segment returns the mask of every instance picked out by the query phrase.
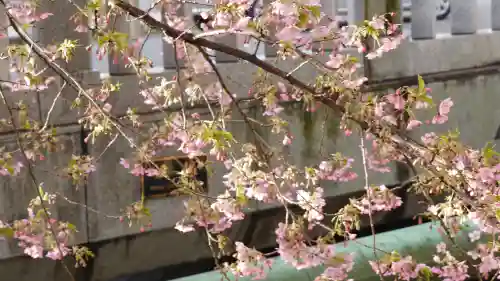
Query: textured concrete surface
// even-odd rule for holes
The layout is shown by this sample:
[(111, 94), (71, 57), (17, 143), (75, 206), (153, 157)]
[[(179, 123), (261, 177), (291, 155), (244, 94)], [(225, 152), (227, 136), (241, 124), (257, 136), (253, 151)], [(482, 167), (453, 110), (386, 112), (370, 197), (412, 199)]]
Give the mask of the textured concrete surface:
[(411, 41), (405, 40), (397, 49), (386, 54), (381, 58), (376, 59), (372, 61), (373, 80), (380, 80), (405, 76), (411, 76), (419, 74), (442, 72), (462, 68), (477, 67), (500, 61), (500, 54), (497, 50), (497, 47), (500, 42), (500, 33), (496, 32), (490, 33), (465, 35), (449, 37), (432, 40), (417, 40)]

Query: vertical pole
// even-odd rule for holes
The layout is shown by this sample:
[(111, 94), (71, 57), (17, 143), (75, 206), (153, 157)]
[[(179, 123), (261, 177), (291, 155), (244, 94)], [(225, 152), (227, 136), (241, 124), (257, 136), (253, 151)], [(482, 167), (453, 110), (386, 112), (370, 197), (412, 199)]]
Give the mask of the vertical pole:
[[(177, 55), (174, 51), (174, 38), (165, 38), (162, 40), (163, 48), (163, 65), (164, 69), (176, 69), (176, 61), (175, 56)], [(167, 3), (162, 5), (161, 10), (161, 18), (163, 23), (167, 23), (166, 15), (175, 14), (182, 17), (185, 13), (184, 5), (189, 5), (187, 4), (178, 4), (175, 2), (171, 4)], [(184, 66), (184, 61), (181, 59), (176, 60), (178, 61), (180, 67)], [(192, 27), (189, 25), (185, 26), (186, 29)], [(163, 33), (162, 36), (163, 39)]]
[(472, 34), (476, 33), (477, 29), (477, 19), (478, 5), (477, 0), (451, 0), (451, 33), (456, 35), (467, 34)]
[(358, 24), (362, 23), (365, 18), (365, 8), (371, 5), (373, 7), (382, 5), (384, 0), (377, 0), (377, 3), (368, 3), (371, 1), (361, 0), (348, 0), (347, 4), (348, 14), (348, 24)]
[[(132, 32), (136, 31), (138, 22), (134, 22), (132, 25), (131, 18), (120, 10), (115, 8), (115, 17), (114, 31), (120, 33), (127, 34), (127, 42), (129, 43), (133, 40), (136, 35)], [(122, 53), (119, 53), (119, 51), (108, 53), (108, 67), (110, 75), (116, 75), (131, 74), (135, 72), (133, 68), (131, 67), (126, 68), (125, 66), (129, 63), (125, 61)], [(139, 0), (128, 0), (129, 3), (134, 4)], [(137, 25), (134, 28), (133, 25)], [(112, 0), (107, 0), (106, 5), (108, 1)], [(105, 6), (109, 7), (108, 5)]]
[(411, 7), (411, 31), (413, 39), (431, 39), (435, 38), (436, 32), (436, 0), (412, 0)]
[(491, 3), (491, 24), (492, 30), (500, 30), (500, 1), (496, 0), (492, 0)]

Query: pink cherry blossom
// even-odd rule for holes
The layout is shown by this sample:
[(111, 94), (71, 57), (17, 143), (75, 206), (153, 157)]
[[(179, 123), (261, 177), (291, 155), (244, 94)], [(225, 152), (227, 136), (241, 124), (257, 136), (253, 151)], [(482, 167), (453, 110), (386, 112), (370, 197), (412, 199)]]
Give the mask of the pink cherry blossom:
[(319, 187), (312, 192), (310, 192), (303, 190), (297, 190), (297, 198), (298, 204), (302, 209), (306, 210), (304, 217), (310, 222), (321, 221), (324, 217), (322, 211), (323, 207), (327, 204), (323, 197), (323, 189)]
[(439, 108), (439, 114), (442, 115), (448, 115), (452, 106), (454, 105), (453, 100), (452, 102), (451, 98), (447, 98), (440, 103)]
[(252, 277), (252, 280), (263, 280), (267, 277), (266, 269), (271, 269), (271, 260), (266, 259), (263, 254), (256, 250), (246, 247), (243, 243), (239, 242), (235, 242), (236, 250), (236, 257), (237, 261), (235, 267), (231, 269), (234, 274), (241, 277), (250, 276)]
[(128, 160), (124, 159), (125, 158), (120, 158), (120, 163), (124, 168), (128, 169), (130, 168), (130, 164), (129, 164)]
[(386, 96), (388, 101), (388, 102), (392, 104), (396, 110), (403, 110), (405, 106), (405, 102), (406, 103), (402, 96), (397, 92), (398, 93), (391, 94)]
[(184, 233), (191, 232), (195, 230), (193, 226), (194, 225), (185, 225), (179, 222), (177, 222), (174, 228), (179, 231)]
[(422, 125), (422, 122), (418, 120), (413, 119), (409, 121), (406, 129), (409, 130), (411, 130), (418, 127)]
[(43, 247), (35, 244), (36, 245), (33, 245), (24, 249), (24, 253), (29, 256), (35, 259), (39, 258), (43, 258)]
[(343, 182), (351, 181), (357, 178), (357, 174), (349, 170), (352, 168), (353, 159), (348, 159), (344, 160), (336, 161), (337, 160), (329, 161), (322, 161), (319, 166), (319, 172), (318, 176), (323, 179), (328, 180)]

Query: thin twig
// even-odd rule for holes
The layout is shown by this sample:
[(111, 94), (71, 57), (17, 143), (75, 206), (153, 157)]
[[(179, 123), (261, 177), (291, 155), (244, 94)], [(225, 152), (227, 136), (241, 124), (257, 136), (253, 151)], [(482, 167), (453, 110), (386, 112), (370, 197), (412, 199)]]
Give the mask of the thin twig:
[(71, 204), (79, 206), (86, 209), (87, 210), (102, 216), (106, 218), (115, 219), (119, 219), (122, 217), (119, 215), (108, 215), (93, 208), (88, 206), (88, 205), (77, 202), (70, 199), (66, 197), (62, 194), (58, 192), (55, 192), (55, 194), (59, 197), (63, 199), (67, 202)]
[(179, 87), (180, 96), (181, 108), (181, 112), (183, 119), (183, 128), (185, 131), (187, 122), (186, 118), (185, 105), (185, 99), (184, 94), (185, 90), (184, 86), (181, 81), (182, 77), (181, 78), (181, 73), (180, 64), (177, 55), (177, 42), (173, 43), (174, 54), (173, 54), (176, 67), (177, 78), (176, 81)]
[(100, 154), (95, 160), (95, 162), (99, 162), (98, 161), (112, 145), (113, 144), (114, 144), (120, 135), (118, 132), (113, 139), (109, 142)]
[(65, 80), (63, 84), (61, 87), (61, 88), (54, 99), (50, 108), (47, 114), (45, 122), (43, 126), (39, 131), (40, 132), (44, 131), (47, 128), (48, 124), (51, 114), (55, 107), (57, 101), (61, 95), (67, 83)]
[(197, 46), (198, 49), (202, 54), (205, 59), (210, 65), (216, 75), (223, 90), (230, 98), (232, 101), (233, 105), (237, 108), (238, 112), (242, 115), (242, 117), (254, 136), (255, 136), (257, 151), (264, 161), (267, 157), (265, 151), (262, 146), (261, 142), (256, 139), (258, 139), (257, 135), (258, 135), (254, 128), (252, 124), (248, 119), (246, 115), (238, 104), (234, 96), (232, 95), (224, 81), (218, 69), (207, 53), (201, 47)]
[[(364, 133), (361, 133), (360, 140), (361, 141), (360, 146), (362, 157), (363, 168), (367, 198), (368, 202), (368, 211), (369, 221), (372, 237), (372, 247), (374, 256), (378, 261), (378, 256), (376, 250), (376, 236), (371, 204), (372, 201), (370, 188), (369, 183), (369, 178), (368, 174), (367, 163), (366, 150), (364, 140)], [(377, 261), (378, 271), (382, 272), (379, 264)], [(382, 281), (385, 280), (380, 273), (379, 276)]]

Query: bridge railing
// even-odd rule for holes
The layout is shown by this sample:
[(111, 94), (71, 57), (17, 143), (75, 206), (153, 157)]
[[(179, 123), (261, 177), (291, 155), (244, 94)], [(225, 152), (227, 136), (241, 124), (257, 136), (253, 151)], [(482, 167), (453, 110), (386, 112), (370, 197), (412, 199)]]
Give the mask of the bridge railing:
[[(500, 7), (500, 1), (476, 0), (450, 0), (451, 12), (448, 19), (438, 22), (436, 18), (436, 0), (411, 0), (411, 20), (410, 27), (407, 31), (407, 38), (397, 50), (371, 62), (371, 80), (395, 79), (423, 74), (464, 70), (491, 65), (500, 61), (500, 54), (495, 48), (500, 42), (499, 23)], [(485, 19), (491, 21), (485, 23)]]

